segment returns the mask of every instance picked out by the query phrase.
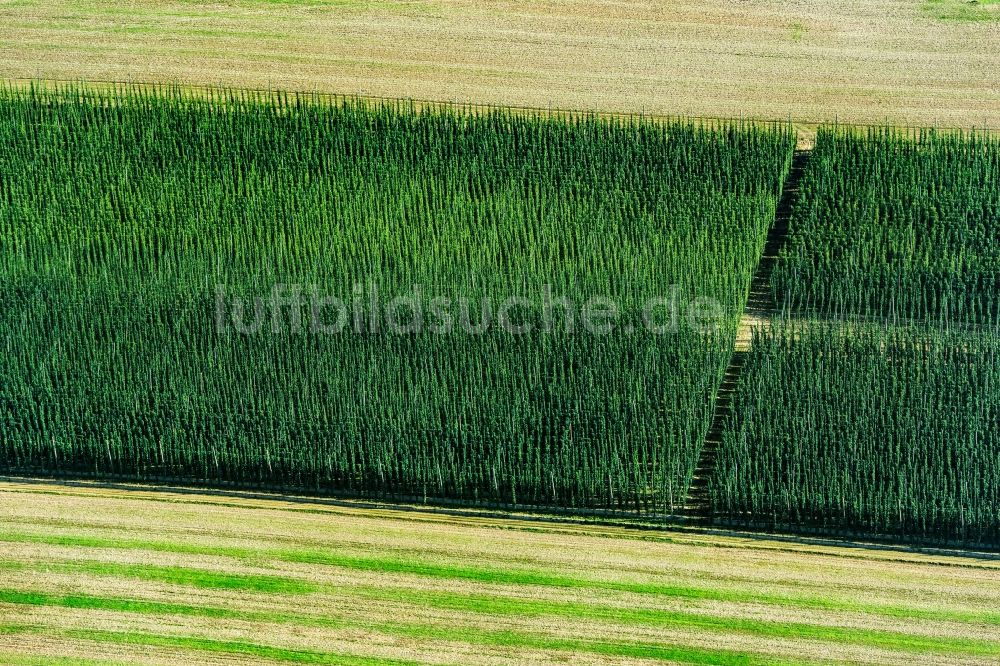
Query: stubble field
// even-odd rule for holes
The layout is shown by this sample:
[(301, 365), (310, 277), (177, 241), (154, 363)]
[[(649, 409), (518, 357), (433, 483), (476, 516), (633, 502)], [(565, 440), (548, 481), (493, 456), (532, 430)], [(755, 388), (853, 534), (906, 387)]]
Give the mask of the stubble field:
[(123, 5), (82, 0), (3, 0), (0, 4), (0, 77), (148, 81), (302, 90), (511, 105), (720, 117), (748, 116), (800, 120), (1000, 128), (1000, 69), (994, 51), (1000, 39), (1000, 5), (952, 0), (850, 0), (843, 2), (768, 0), (761, 2), (691, 1), (482, 1), (230, 0), (210, 3), (149, 0)]
[(438, 514), (377, 507), (153, 490), (9, 481), (0, 488), (0, 658), (5, 664), (224, 663), (448, 664), (855, 663), (992, 664), (1000, 657), (1000, 562), (990, 556), (865, 549), (731, 537)]

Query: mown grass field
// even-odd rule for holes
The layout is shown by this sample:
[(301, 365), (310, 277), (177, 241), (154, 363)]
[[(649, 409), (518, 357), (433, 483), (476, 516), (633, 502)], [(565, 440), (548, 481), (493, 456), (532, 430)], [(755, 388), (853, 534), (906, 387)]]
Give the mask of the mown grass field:
[(443, 0), (227, 0), (223, 2), (148, 0), (127, 5), (89, 0), (0, 0), (0, 76), (156, 81), (304, 90), (563, 108), (731, 117), (752, 116), (798, 120), (1000, 127), (1000, 71), (994, 58), (1000, 24), (1000, 4), (960, 0), (826, 0), (732, 2), (728, 0), (529, 1)]
[(452, 664), (853, 663), (994, 664), (1000, 656), (1000, 561), (986, 556), (958, 556), (694, 534), (630, 531), (617, 528), (551, 523), (264, 498), (9, 481), (0, 486), (0, 657), (2, 664), (220, 663)]

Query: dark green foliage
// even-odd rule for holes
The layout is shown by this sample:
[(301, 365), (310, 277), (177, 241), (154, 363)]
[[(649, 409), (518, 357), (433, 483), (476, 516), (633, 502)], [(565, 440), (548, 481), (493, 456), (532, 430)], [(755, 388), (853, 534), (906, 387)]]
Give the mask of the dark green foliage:
[(842, 532), (883, 534), (926, 540), (1000, 545), (1000, 332), (997, 315), (1000, 293), (1000, 145), (993, 139), (921, 133), (910, 137), (880, 130), (863, 137), (845, 130), (821, 130), (791, 222), (790, 244), (781, 255), (773, 286), (783, 310), (772, 327), (757, 335), (748, 354), (710, 488), (715, 514), (741, 524), (824, 528)]
[(725, 432), (712, 489), (715, 509), (738, 520), (775, 526), (802, 525), (938, 540), (961, 540), (973, 543), (1000, 543), (1000, 333), (943, 332), (937, 327), (883, 327), (871, 324), (783, 323), (755, 337), (735, 403), (735, 412)]
[(821, 129), (795, 206), (788, 243), (772, 277), (776, 302), (793, 311), (840, 315), (856, 314), (905, 319), (981, 322), (996, 320), (1000, 304), (1000, 142), (987, 136), (944, 134), (928, 131), (910, 136), (890, 130), (871, 130), (866, 137), (852, 130)]
[[(54, 93), (5, 92), (0, 98), (0, 325), (5, 346), (0, 362), (0, 465), (8, 469), (254, 484), (321, 491), (664, 514), (682, 502), (712, 411), (713, 394), (730, 354), (735, 329), (789, 160), (793, 138), (786, 128), (734, 127), (716, 131), (681, 123), (528, 117), (500, 111), (464, 113), (281, 97), (275, 100), (228, 94), (209, 100), (128, 90), (103, 99), (71, 90)], [(421, 289), (428, 298), (468, 299), (474, 323), (486, 299), (534, 298), (524, 315), (536, 322), (542, 286), (580, 305), (594, 295), (617, 302), (624, 321), (638, 324), (643, 303), (677, 286), (683, 299), (711, 296), (725, 308), (724, 326), (707, 334), (684, 326), (661, 335), (638, 329), (604, 336), (559, 328), (520, 335), (493, 328), (481, 334), (362, 330), (328, 334), (306, 329), (270, 331), (270, 312), (262, 330), (249, 335), (217, 324), (217, 284), (227, 297), (267, 298), (279, 282), (350, 300), (376, 286), (386, 299)]]

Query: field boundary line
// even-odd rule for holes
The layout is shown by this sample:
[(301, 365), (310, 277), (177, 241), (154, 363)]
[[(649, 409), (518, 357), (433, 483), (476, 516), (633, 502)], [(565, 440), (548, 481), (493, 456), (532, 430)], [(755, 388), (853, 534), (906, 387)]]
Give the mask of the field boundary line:
[(811, 149), (795, 149), (775, 209), (774, 217), (768, 231), (755, 272), (752, 278), (738, 326), (730, 359), (716, 392), (712, 420), (703, 442), (696, 468), (688, 488), (688, 493), (682, 513), (685, 520), (696, 524), (713, 525), (715, 518), (711, 507), (710, 486), (726, 422), (732, 413), (733, 403), (743, 370), (746, 355), (749, 351), (754, 329), (768, 324), (777, 314), (777, 307), (771, 292), (771, 278), (780, 253), (788, 238), (792, 208), (798, 198), (799, 185), (811, 155)]
[(587, 109), (551, 106), (545, 107), (536, 106), (422, 98), (382, 96), (369, 94), (284, 88), (262, 88), (186, 83), (174, 80), (146, 80), (80, 79), (9, 77), (0, 80), (8, 85), (27, 86), (33, 84), (59, 86), (74, 86), (96, 88), (122, 88), (172, 90), (209, 93), (241, 92), (275, 96), (286, 95), (335, 101), (351, 100), (384, 103), (411, 103), (415, 105), (460, 110), (502, 110), (560, 117), (597, 117), (613, 119), (645, 119), (657, 121), (701, 121), (730, 124), (746, 123), (751, 124), (817, 127), (824, 126), (865, 129), (889, 129), (913, 131), (935, 130), (949, 132), (971, 132), (1000, 135), (1000, 127), (968, 125), (920, 125), (893, 123), (887, 118), (885, 123), (868, 123), (844, 122), (837, 119), (771, 118), (756, 116), (720, 116), (619, 111), (604, 109)]
[[(322, 509), (342, 509), (366, 512), (375, 511), (411, 515), (405, 519), (425, 522), (437, 518), (451, 518), (483, 522), (496, 521), (492, 528), (531, 532), (540, 529), (553, 533), (600, 538), (624, 538), (655, 541), (674, 542), (712, 537), (739, 540), (739, 543), (696, 542), (722, 548), (747, 548), (868, 559), (862, 552), (894, 553), (1000, 562), (1000, 548), (950, 546), (917, 540), (907, 543), (895, 538), (872, 535), (837, 533), (816, 528), (813, 534), (727, 527), (723, 525), (707, 526), (678, 523), (645, 524), (635, 521), (577, 517), (569, 515), (534, 513), (516, 510), (507, 511), (471, 506), (466, 507), (410, 504), (332, 496), (314, 496), (284, 492), (223, 488), (142, 481), (102, 481), (79, 477), (58, 479), (35, 476), (18, 476), (0, 473), (0, 484), (30, 487), (5, 492), (34, 492), (61, 495), (80, 495), (92, 491), (118, 491), (140, 501), (151, 501), (232, 506), (253, 510), (259, 507), (249, 504), (239, 505), (220, 501), (226, 498), (251, 502), (275, 502), (301, 506), (282, 507), (283, 510), (313, 512)], [(943, 567), (982, 568), (979, 564), (958, 562), (929, 562)], [(841, 548), (859, 551), (857, 555), (833, 554), (821, 548)], [(890, 561), (909, 562), (913, 560), (896, 557)], [(155, 494), (177, 496), (172, 500)], [(276, 507), (262, 506), (267, 511)]]

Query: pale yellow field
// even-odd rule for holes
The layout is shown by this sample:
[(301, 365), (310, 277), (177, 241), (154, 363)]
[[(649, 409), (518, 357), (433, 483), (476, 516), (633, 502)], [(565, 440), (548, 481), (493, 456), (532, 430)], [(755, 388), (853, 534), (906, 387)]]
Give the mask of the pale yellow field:
[(1000, 658), (1000, 561), (990, 556), (851, 548), (710, 535), (536, 522), (331, 503), (7, 481), (0, 485), (0, 663), (285, 664), (757, 664), (846, 663), (995, 664)]
[(158, 81), (322, 91), (381, 96), (614, 111), (734, 117), (745, 116), (815, 121), (1000, 127), (1000, 5), (990, 2), (971, 5), (963, 0), (706, 0), (697, 2), (681, 0), (411, 0), (225, 0), (220, 2), (141, 0), (125, 4), (87, 0), (0, 0), (0, 78), (53, 78)]

